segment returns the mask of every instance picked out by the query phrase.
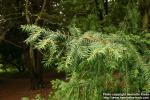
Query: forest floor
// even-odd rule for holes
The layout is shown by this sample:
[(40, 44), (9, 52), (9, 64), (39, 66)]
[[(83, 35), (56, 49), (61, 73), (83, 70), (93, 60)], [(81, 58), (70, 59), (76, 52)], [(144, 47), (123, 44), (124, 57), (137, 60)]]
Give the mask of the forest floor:
[(38, 94), (39, 94), (47, 100), (49, 94), (52, 90), (52, 88), (50, 82), (51, 80), (56, 79), (65, 79), (65, 77), (64, 73), (59, 73), (59, 74), (55, 72), (46, 72), (44, 75), (44, 81), (48, 83), (49, 83), (45, 88), (37, 90), (32, 90), (31, 88), (29, 76), (28, 74), (16, 73), (4, 73), (0, 74), (0, 100), (21, 100), (22, 97), (29, 97), (30, 99), (31, 100)]

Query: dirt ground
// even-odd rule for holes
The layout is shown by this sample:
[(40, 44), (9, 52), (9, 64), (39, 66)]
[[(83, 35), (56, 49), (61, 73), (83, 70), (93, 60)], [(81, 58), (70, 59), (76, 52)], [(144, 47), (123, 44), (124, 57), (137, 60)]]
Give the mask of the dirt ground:
[(52, 90), (51, 87), (50, 81), (53, 79), (64, 79), (64, 75), (63, 73), (59, 73), (59, 74), (55, 72), (46, 72), (44, 75), (44, 81), (48, 83), (49, 83), (45, 88), (37, 90), (32, 90), (30, 87), (30, 80), (28, 75), (26, 74), (15, 74), (11, 75), (7, 73), (1, 74), (0, 75), (0, 100), (21, 100), (22, 97), (28, 97), (32, 100), (31, 98), (33, 98), (38, 94), (39, 94), (47, 100), (49, 93)]

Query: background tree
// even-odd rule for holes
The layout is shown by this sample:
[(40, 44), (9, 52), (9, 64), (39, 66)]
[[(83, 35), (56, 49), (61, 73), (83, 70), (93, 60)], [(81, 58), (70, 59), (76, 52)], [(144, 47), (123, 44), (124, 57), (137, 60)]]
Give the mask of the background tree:
[[(15, 51), (12, 51), (6, 52), (6, 47), (9, 51), (11, 49), (6, 45), (5, 44), (11, 45), (11, 47), (15, 48), (15, 50), (17, 49), (18, 53), (20, 52), (20, 54), (17, 54), (15, 53), (15, 55), (19, 55), (19, 58), (15, 58), (23, 61), (21, 62), (24, 63), (24, 67), (28, 69), (31, 73), (31, 78), (33, 85), (33, 86), (38, 84), (41, 83), (42, 79), (42, 67), (40, 61), (41, 63), (41, 56), (37, 50), (34, 50), (33, 52), (32, 47), (29, 51), (29, 48), (24, 44), (24, 40), (27, 38), (27, 34), (25, 34), (19, 31), (20, 29), (20, 25), (25, 24), (32, 24), (34, 23), (38, 25), (45, 25), (46, 22), (47, 27), (50, 21), (50, 25), (54, 30), (57, 25), (58, 24), (55, 24), (56, 21), (52, 22), (55, 23), (52, 25), (51, 23), (55, 18), (52, 14), (54, 14), (55, 16), (55, 12), (52, 12), (51, 16), (49, 17), (46, 16), (50, 15), (46, 13), (46, 9), (51, 9), (56, 2), (43, 0), (39, 1), (33, 0), (19, 1), (19, 2), (16, 0), (11, 1), (7, 0), (5, 1), (1, 0), (1, 8), (2, 8), (0, 13), (1, 15), (1, 33), (0, 38), (2, 42), (1, 43), (1, 48), (4, 48), (0, 50), (2, 55), (6, 56), (1, 59), (7, 63), (7, 59), (12, 54), (14, 54), (11, 52), (17, 52)], [(14, 59), (14, 57), (14, 56), (10, 58)], [(50, 6), (46, 4), (49, 3), (50, 5)], [(23, 59), (22, 60), (22, 55), (23, 55)], [(36, 51), (35, 53), (34, 55), (34, 51)], [(5, 54), (7, 54), (7, 55), (3, 55)], [(58, 13), (60, 16), (59, 12)], [(53, 19), (50, 19), (52, 18), (53, 17)]]

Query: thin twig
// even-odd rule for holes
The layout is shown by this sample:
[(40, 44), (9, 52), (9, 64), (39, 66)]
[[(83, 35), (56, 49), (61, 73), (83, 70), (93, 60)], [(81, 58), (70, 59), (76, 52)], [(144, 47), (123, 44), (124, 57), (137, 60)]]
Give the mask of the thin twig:
[(44, 12), (47, 0), (44, 0), (43, 3), (42, 8), (40, 12), (35, 21), (35, 23), (36, 25), (41, 18), (43, 12)]
[(0, 38), (0, 40), (2, 40), (12, 45), (17, 47), (22, 48), (22, 47), (16, 44), (11, 41), (4, 39)]

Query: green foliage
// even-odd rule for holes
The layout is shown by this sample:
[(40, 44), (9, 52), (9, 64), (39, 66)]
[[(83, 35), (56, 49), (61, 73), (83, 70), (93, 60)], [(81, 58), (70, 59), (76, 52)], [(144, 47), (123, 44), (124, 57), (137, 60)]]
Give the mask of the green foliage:
[(21, 100), (29, 100), (29, 98), (27, 97), (22, 97)]
[[(62, 12), (63, 12), (66, 17), (64, 18), (68, 21), (65, 22), (67, 25), (74, 24), (78, 27), (83, 31), (92, 30), (97, 31), (95, 30), (100, 30), (100, 27), (99, 16), (97, 16), (98, 11), (97, 11), (95, 3), (95, 0), (90, 1), (88, 0), (61, 0), (60, 4), (63, 8)], [(103, 0), (98, 0), (101, 2), (99, 6), (102, 10), (103, 8)]]
[[(83, 33), (76, 27), (70, 28), (70, 34), (65, 33), (58, 31), (54, 32), (34, 25), (27, 25), (21, 27), (26, 32), (30, 34), (28, 39), (25, 41), (29, 44), (33, 44), (34, 48), (40, 50), (43, 54), (45, 59), (45, 65), (49, 65), (55, 59), (57, 59), (58, 70), (67, 72), (67, 81), (62, 81), (58, 80), (52, 81), (53, 87), (56, 91), (52, 94), (51, 99), (56, 100), (85, 100), (83, 99), (90, 100), (98, 100), (102, 99), (102, 93), (107, 92), (138, 92), (143, 91), (144, 87), (148, 85), (149, 79), (149, 65), (145, 63), (141, 55), (138, 51), (135, 44), (136, 39), (140, 36), (134, 36), (130, 37), (130, 35), (124, 35), (124, 33), (120, 34), (112, 34), (108, 35), (104, 34), (98, 32), (90, 31)], [(115, 76), (114, 72), (118, 72), (119, 75)]]
[(46, 100), (39, 94), (37, 94), (33, 100)]
[[(101, 99), (101, 93), (109, 91), (116, 92), (114, 91), (120, 92), (141, 91), (145, 88), (149, 92), (149, 79), (150, 53), (150, 42), (149, 33), (142, 33), (142, 17), (144, 11), (149, 9), (145, 9), (139, 10), (140, 6), (138, 0), (109, 0), (108, 7), (108, 15), (104, 14), (104, 0), (66, 0), (46, 1), (44, 6), (46, 7), (42, 7), (43, 0), (30, 0), (25, 6), (29, 7), (28, 9), (22, 5), (28, 0), (23, 1), (11, 0), (1, 0), (1, 8), (0, 23), (1, 29), (0, 37), (5, 38), (5, 35), (11, 28), (19, 26), (26, 23), (25, 18), (29, 13), (29, 18), (33, 24), (38, 18), (37, 24), (41, 26), (48, 26), (51, 30), (43, 28), (38, 27), (34, 25), (28, 26), (22, 26), (23, 30), (29, 33), (29, 38), (25, 42), (35, 49), (38, 49), (43, 55), (43, 62), (46, 67), (50, 67), (54, 64), (56, 65), (59, 71), (66, 71), (68, 80), (65, 82), (59, 80), (53, 81), (54, 85), (53, 85), (56, 90), (52, 98), (58, 99), (76, 99)], [(57, 30), (58, 29), (63, 30), (70, 25), (69, 28), (70, 33), (58, 31), (50, 31), (53, 30)], [(118, 72), (121, 74), (121, 78), (118, 79), (113, 76), (114, 72)], [(99, 20), (99, 11), (97, 10), (102, 10), (103, 20)], [(119, 85), (122, 81), (125, 85), (123, 87)], [(101, 31), (100, 26), (103, 29), (103, 33), (94, 31)], [(100, 2), (99, 3), (96, 8), (96, 1)], [(148, 0), (145, 1), (147, 8), (147, 4)], [(78, 27), (82, 30), (80, 30), (74, 26)], [(13, 34), (17, 37), (19, 35)], [(44, 8), (42, 12), (41, 8)], [(122, 29), (118, 29), (119, 26)], [(124, 35), (125, 32), (128, 35)], [(133, 34), (139, 34), (137, 35), (131, 35)], [(24, 39), (24, 36), (20, 37)], [(109, 35), (103, 34), (108, 33)], [(3, 50), (6, 52), (6, 49)], [(68, 27), (66, 30), (68, 31)]]
[[(141, 18), (137, 3), (136, 4), (137, 0), (136, 2), (129, 2), (127, 6), (127, 10), (126, 14), (127, 12), (125, 19), (125, 20), (126, 27), (123, 28), (129, 32), (129, 33), (136, 34), (139, 32), (137, 31), (141, 31), (139, 27), (140, 27), (140, 18)], [(138, 16), (140, 17), (137, 17)]]
[[(38, 94), (31, 100), (45, 100), (40, 94)], [(21, 100), (30, 100), (28, 97), (22, 97)]]

